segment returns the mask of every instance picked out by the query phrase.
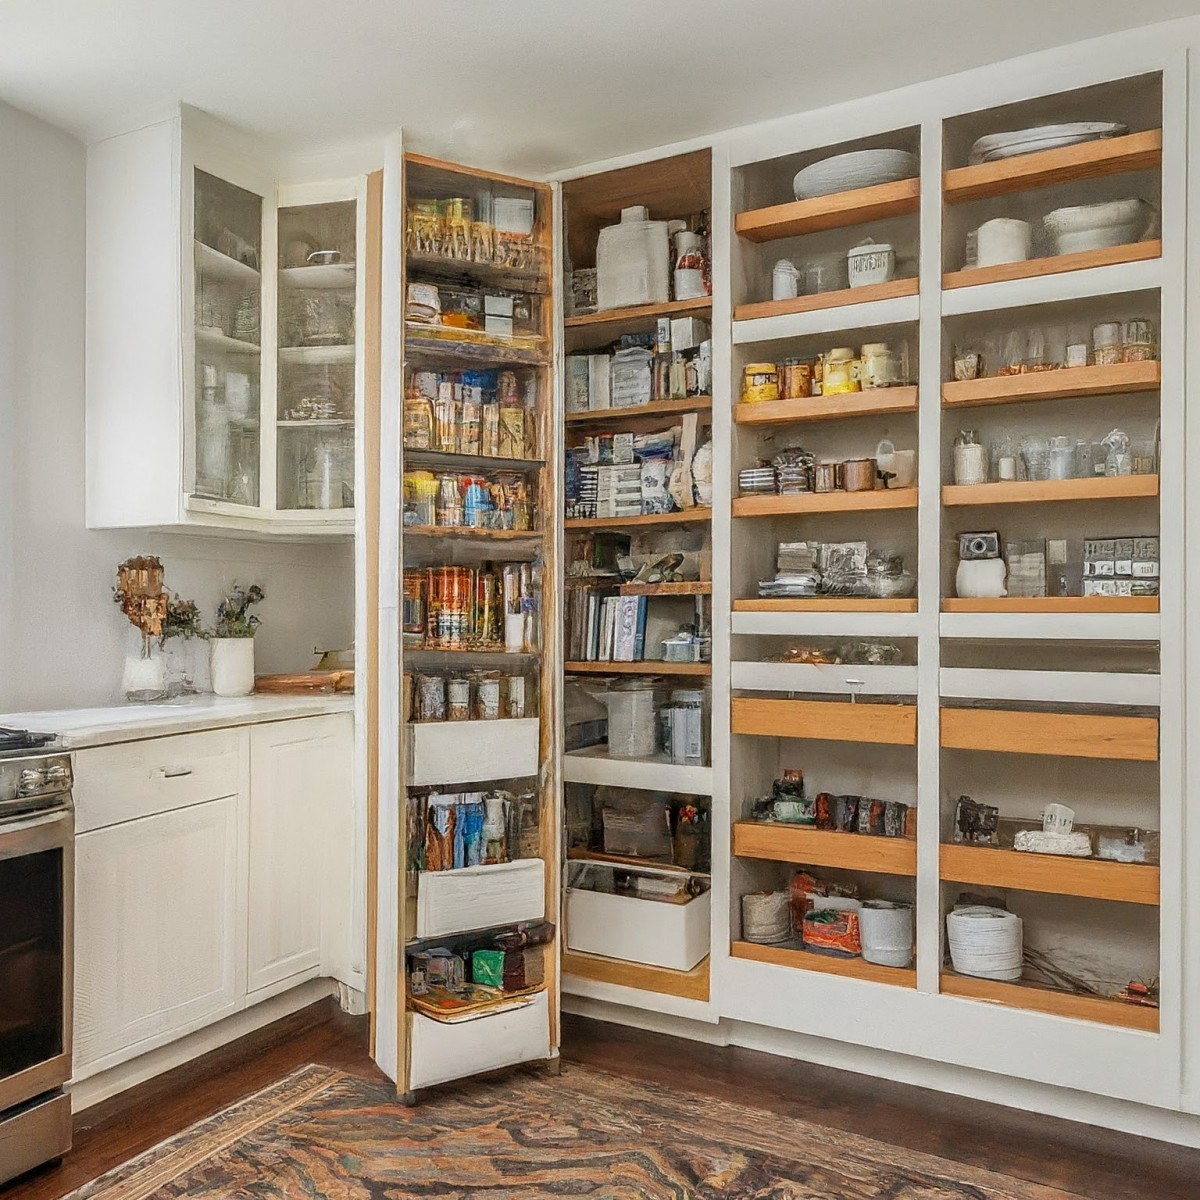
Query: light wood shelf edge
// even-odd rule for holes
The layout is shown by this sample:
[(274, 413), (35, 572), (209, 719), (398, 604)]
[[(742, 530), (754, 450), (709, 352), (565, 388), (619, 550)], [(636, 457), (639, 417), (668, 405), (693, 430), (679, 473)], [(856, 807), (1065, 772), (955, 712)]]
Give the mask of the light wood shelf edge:
[(1129, 475), (1123, 476), (1038, 481), (994, 482), (972, 485), (944, 485), (942, 489), (942, 504), (947, 507), (1001, 504), (1113, 500), (1158, 497), (1160, 478), (1156, 475)]
[(1042, 277), (1105, 266), (1110, 266), (1160, 258), (1162, 251), (1161, 239), (1152, 239), (1109, 248), (1057, 255), (1011, 263), (960, 270), (943, 274), (942, 289), (947, 290)]
[(755, 696), (734, 696), (731, 701), (731, 732), (739, 735), (806, 740), (820, 740), (912, 746), (916, 744), (916, 706), (911, 704), (853, 703), (834, 700), (801, 700), (762, 698)]
[(569, 950), (564, 947), (561, 958), (562, 975), (649, 992), (705, 1002), (709, 999), (709, 960), (707, 956), (691, 971), (685, 972)]
[(784, 946), (765, 945), (735, 940), (731, 945), (730, 954), (732, 958), (857, 979), (863, 981), (912, 988), (916, 987), (916, 969), (891, 967), (870, 963), (860, 958), (838, 958)]
[(941, 601), (941, 611), (948, 613), (992, 613), (1069, 614), (1124, 613), (1155, 614), (1159, 612), (1159, 597), (1069, 596), (1065, 597), (1020, 597), (991, 599), (946, 597)]
[(809, 598), (755, 598), (737, 599), (733, 601), (732, 608), (734, 612), (773, 612), (796, 613), (831, 612), (858, 613), (917, 613), (917, 598), (884, 599), (862, 598), (819, 597)]
[(940, 725), (940, 744), (943, 748), (1037, 755), (1090, 758), (1105, 760), (1153, 762), (1158, 760), (1158, 719), (1153, 717), (1054, 711), (942, 706)]
[(703, 395), (676, 399), (654, 401), (644, 405), (589, 410), (565, 414), (564, 420), (567, 425), (612, 422), (617, 423), (625, 421), (696, 412), (710, 411), (712, 407), (712, 395)]
[(1095, 1022), (1153, 1033), (1159, 1031), (1159, 1010), (1107, 998), (1072, 994), (1024, 984), (989, 980), (943, 971), (940, 977), (940, 992), (944, 995), (987, 1002), (1074, 1019)]
[(970, 380), (945, 382), (942, 387), (943, 405), (947, 407), (991, 405), (1084, 396), (1097, 396), (1153, 390), (1160, 386), (1161, 370), (1159, 361), (1144, 361), (1110, 365), (1075, 367), (1005, 376), (991, 376)]
[(772, 822), (738, 821), (733, 824), (733, 856), (902, 876), (916, 876), (916, 842), (910, 839), (824, 830)]
[(735, 498), (732, 504), (732, 516), (745, 518), (842, 512), (915, 509), (919, 500), (916, 487), (900, 489), (883, 489), (855, 492), (839, 491), (823, 493), (806, 492), (783, 495), (751, 495)]
[(675, 316), (696, 315), (711, 310), (713, 297), (707, 296), (696, 299), (671, 301), (604, 310), (588, 314), (568, 316), (564, 318), (565, 329), (593, 328), (611, 324), (642, 320), (652, 320), (662, 316)]
[(597, 529), (597, 530), (690, 524), (711, 521), (712, 508), (698, 506), (691, 509), (661, 514), (645, 514), (628, 517), (600, 518), (575, 518), (565, 520), (564, 526), (567, 531)]
[(1152, 906), (1159, 905), (1160, 871), (1157, 866), (1114, 862), (1092, 858), (1075, 858), (965, 845), (943, 844), (940, 849), (940, 877), (945, 881)]
[(919, 210), (920, 178), (911, 178), (803, 200), (797, 200), (759, 209), (743, 211), (735, 216), (735, 232), (747, 241), (759, 243), (915, 213)]
[(884, 283), (802, 296), (789, 300), (755, 302), (736, 306), (734, 312), (735, 322), (819, 311), (918, 295), (918, 279), (912, 278), (891, 281)]
[(918, 402), (918, 388), (914, 386), (869, 389), (861, 392), (759, 403), (738, 403), (734, 405), (734, 421), (741, 425), (770, 425), (809, 422), (859, 416), (916, 413)]
[(563, 666), (564, 674), (590, 673), (595, 674), (628, 674), (698, 676), (710, 676), (712, 672), (711, 662), (668, 662), (657, 660), (642, 660), (637, 662), (615, 661), (564, 661)]

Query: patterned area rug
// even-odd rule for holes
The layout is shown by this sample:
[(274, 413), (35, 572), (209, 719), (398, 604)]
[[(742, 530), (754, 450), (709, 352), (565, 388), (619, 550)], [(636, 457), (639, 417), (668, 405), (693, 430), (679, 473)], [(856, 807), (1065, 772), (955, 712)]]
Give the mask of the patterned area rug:
[(73, 1194), (73, 1200), (147, 1200), (153, 1198), (289, 1200), (396, 1200), (413, 1197), (531, 1200), (548, 1197), (611, 1200), (1062, 1200), (1070, 1194), (800, 1121), (685, 1094), (659, 1093), (637, 1083), (582, 1068), (564, 1068), (561, 1077), (521, 1072), (440, 1091), (409, 1110), (397, 1103), (389, 1086), (321, 1066), (310, 1066), (174, 1137)]

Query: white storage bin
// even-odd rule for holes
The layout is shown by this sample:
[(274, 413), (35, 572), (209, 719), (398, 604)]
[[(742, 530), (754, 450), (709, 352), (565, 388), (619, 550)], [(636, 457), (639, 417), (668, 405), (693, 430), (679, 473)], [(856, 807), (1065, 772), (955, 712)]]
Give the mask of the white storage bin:
[(736, 662), (731, 665), (731, 686), (736, 689), (812, 693), (876, 695), (915, 695), (917, 691), (917, 666), (886, 666), (753, 662)]
[(410, 723), (407, 727), (407, 773), (410, 786), (476, 783), (538, 775), (539, 769), (539, 718), (482, 721)]
[(544, 990), (522, 1006), (454, 1022), (441, 1022), (419, 1013), (412, 1014), (410, 1049), (410, 1088), (417, 1089), (520, 1063), (544, 1059), (550, 1056), (548, 995)]
[(416, 936), (420, 938), (437, 937), (486, 927), (543, 920), (545, 912), (545, 865), (542, 859), (525, 859), (509, 863), (470, 867), (445, 871), (423, 872), (418, 876)]
[(691, 970), (709, 954), (711, 891), (706, 891), (684, 902), (654, 900), (569, 887), (566, 892), (565, 914), (567, 947), (571, 950), (681, 971)]
[(601, 229), (598, 236), (596, 259), (597, 275), (597, 305), (599, 310), (669, 301), (671, 267), (667, 223), (662, 221), (624, 221), (619, 224)]

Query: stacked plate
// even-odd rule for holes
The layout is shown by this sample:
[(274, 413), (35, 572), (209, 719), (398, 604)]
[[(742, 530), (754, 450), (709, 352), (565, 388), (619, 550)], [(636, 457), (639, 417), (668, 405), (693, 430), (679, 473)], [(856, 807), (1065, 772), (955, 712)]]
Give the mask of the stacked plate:
[(1113, 122), (1069, 122), (987, 135), (978, 139), (971, 148), (968, 159), (970, 166), (1041, 151), (1060, 148), (1090, 141), (1124, 135), (1129, 132), (1126, 125)]
[(1015, 981), (1021, 978), (1023, 961), (1023, 924), (1020, 918), (1005, 910), (981, 905), (957, 908), (946, 915), (947, 935), (953, 967), (957, 973), (991, 980)]
[(774, 467), (761, 467), (747, 468), (740, 471), (738, 479), (740, 493), (745, 495), (752, 494), (774, 494), (776, 486), (776, 475)]
[(873, 149), (843, 153), (814, 163), (798, 172), (792, 181), (796, 200), (808, 199), (915, 177), (917, 173), (917, 160), (915, 155), (907, 151), (891, 149)]

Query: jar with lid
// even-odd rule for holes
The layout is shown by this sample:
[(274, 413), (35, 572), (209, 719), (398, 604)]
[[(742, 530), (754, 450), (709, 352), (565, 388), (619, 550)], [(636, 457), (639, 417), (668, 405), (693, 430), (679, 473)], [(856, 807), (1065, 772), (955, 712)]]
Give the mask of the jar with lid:
[(1118, 364), (1121, 360), (1122, 348), (1122, 329), (1120, 321), (1098, 323), (1093, 329), (1093, 361), (1096, 366), (1109, 366)]
[(1122, 361), (1127, 363), (1131, 362), (1152, 361), (1156, 356), (1156, 349), (1154, 339), (1153, 324), (1149, 319), (1135, 318), (1125, 322), (1122, 333)]
[(861, 391), (860, 373), (861, 369), (861, 360), (847, 347), (833, 349), (824, 356), (823, 395), (845, 394)]
[(780, 395), (778, 369), (775, 363), (752, 363), (746, 365), (743, 371), (743, 382), (741, 398), (742, 403), (763, 403), (777, 401)]
[(675, 300), (688, 300), (704, 298), (708, 293), (705, 284), (706, 270), (703, 240), (701, 233), (681, 229), (675, 236), (675, 250), (673, 279)]
[(433, 406), (414, 381), (406, 389), (403, 408), (403, 444), (406, 449), (419, 450), (428, 450), (432, 448), (434, 429)]
[(960, 430), (953, 445), (953, 475), (955, 485), (968, 486), (986, 483), (988, 476), (988, 464), (987, 451), (980, 441), (976, 430)]
[(1064, 435), (1056, 435), (1049, 438), (1049, 478), (1056, 480), (1074, 478), (1076, 461), (1076, 453), (1074, 440)]
[(788, 400), (808, 398), (811, 393), (813, 363), (797, 358), (788, 358), (783, 365), (781, 384), (781, 398)]
[(474, 573), (470, 568), (448, 566), (426, 568), (427, 647), (443, 649), (466, 649), (471, 631), (471, 620), (473, 608)]
[(861, 347), (861, 384), (864, 389), (870, 389), (894, 386), (900, 382), (900, 371), (898, 357), (886, 343), (867, 343)]

